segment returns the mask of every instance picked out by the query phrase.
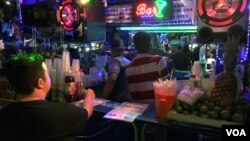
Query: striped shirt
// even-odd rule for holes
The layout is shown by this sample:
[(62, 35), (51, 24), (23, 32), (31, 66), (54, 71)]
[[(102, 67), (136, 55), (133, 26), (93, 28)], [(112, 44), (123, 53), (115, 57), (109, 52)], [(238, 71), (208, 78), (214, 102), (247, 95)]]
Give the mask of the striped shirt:
[(153, 82), (158, 80), (160, 78), (165, 78), (169, 75), (166, 62), (163, 57), (155, 55), (144, 54), (140, 54), (135, 58), (133, 59), (131, 63), (127, 66), (126, 73), (127, 78), (131, 95), (132, 99), (135, 100), (146, 99), (150, 99), (154, 98), (154, 93)]

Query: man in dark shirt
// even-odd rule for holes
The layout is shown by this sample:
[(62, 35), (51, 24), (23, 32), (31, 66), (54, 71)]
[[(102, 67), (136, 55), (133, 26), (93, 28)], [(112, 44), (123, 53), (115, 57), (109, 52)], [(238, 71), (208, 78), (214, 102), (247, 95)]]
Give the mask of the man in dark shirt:
[(186, 54), (182, 52), (182, 48), (179, 40), (174, 40), (170, 42), (172, 43), (171, 46), (172, 54), (172, 59), (174, 63), (176, 71), (177, 70), (186, 71), (190, 71), (191, 69), (191, 60)]
[(127, 82), (126, 73), (126, 67), (130, 62), (123, 54), (125, 48), (124, 45), (123, 41), (120, 39), (115, 39), (112, 41), (111, 50), (111, 54), (112, 58), (108, 63), (108, 78), (105, 84), (103, 91), (103, 97), (111, 100), (118, 101), (128, 101), (130, 100), (130, 96)]
[(82, 108), (66, 103), (54, 103), (45, 101), (46, 96), (51, 86), (51, 82), (46, 65), (42, 56), (35, 54), (21, 54), (12, 58), (4, 64), (4, 71), (13, 89), (18, 95), (17, 102), (9, 105), (0, 110), (0, 140), (3, 141), (51, 141), (73, 141), (75, 135), (83, 132), (86, 122), (93, 112), (93, 105), (92, 101), (95, 97), (94, 92), (90, 89), (85, 91), (86, 97), (82, 105)]

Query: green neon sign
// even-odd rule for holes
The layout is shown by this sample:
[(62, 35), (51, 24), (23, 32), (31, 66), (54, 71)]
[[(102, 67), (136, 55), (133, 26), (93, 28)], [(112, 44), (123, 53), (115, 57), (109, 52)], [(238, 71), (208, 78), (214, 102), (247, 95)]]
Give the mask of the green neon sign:
[(163, 13), (162, 13), (164, 8), (166, 7), (167, 3), (166, 1), (162, 0), (156, 0), (155, 2), (155, 6), (156, 5), (158, 10), (157, 11), (156, 15), (155, 16), (159, 18), (163, 18), (164, 17)]
[(136, 10), (132, 13), (134, 13), (135, 21), (152, 21), (156, 20), (171, 19), (172, 17), (172, 0), (146, 0), (144, 1), (135, 1), (134, 6), (134, 10)]

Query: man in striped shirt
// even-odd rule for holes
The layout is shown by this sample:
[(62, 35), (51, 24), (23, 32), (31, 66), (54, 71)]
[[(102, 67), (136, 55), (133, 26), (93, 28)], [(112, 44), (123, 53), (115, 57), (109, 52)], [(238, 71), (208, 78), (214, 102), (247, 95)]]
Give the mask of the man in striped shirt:
[(151, 37), (148, 33), (144, 32), (137, 32), (134, 37), (134, 41), (135, 47), (138, 53), (138, 54), (127, 67), (126, 72), (126, 74), (132, 99), (133, 100), (153, 99), (154, 97), (154, 93), (153, 82), (158, 80), (160, 78), (167, 78), (169, 75), (167, 66), (166, 62), (163, 57), (156, 55), (152, 55), (148, 54), (148, 50), (150, 49), (151, 43)]

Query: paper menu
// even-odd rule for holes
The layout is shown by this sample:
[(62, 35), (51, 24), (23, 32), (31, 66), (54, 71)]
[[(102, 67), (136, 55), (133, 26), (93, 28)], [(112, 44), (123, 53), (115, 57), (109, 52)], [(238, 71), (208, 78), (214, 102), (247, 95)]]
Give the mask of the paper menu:
[(104, 117), (104, 118), (120, 120), (129, 122), (133, 122), (137, 116), (141, 115), (147, 108), (148, 106), (148, 104), (134, 103), (127, 102), (123, 102), (121, 105), (115, 108), (111, 111), (107, 113)]
[(103, 104), (111, 101), (109, 100), (97, 98), (95, 100), (94, 98), (93, 104), (94, 106)]
[[(97, 98), (93, 100), (93, 104), (94, 106), (103, 104), (109, 102), (110, 100), (103, 99)], [(82, 101), (73, 102), (72, 104), (78, 107), (81, 107), (82, 103), (84, 100), (80, 100)]]

